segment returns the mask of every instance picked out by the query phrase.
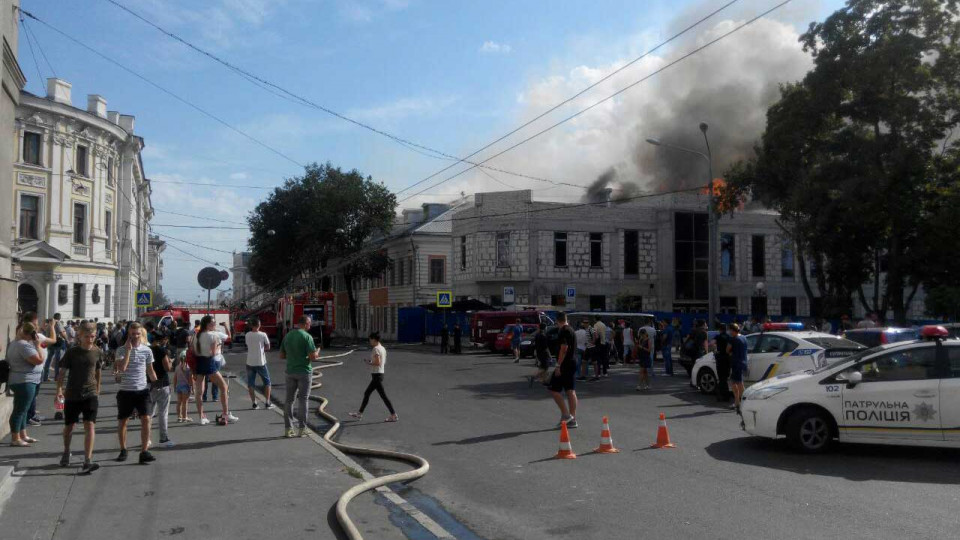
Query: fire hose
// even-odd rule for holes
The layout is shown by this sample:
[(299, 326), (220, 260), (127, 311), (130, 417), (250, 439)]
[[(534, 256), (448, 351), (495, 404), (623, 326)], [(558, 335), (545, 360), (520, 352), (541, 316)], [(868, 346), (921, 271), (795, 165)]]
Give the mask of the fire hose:
[[(403, 461), (415, 465), (415, 469), (374, 478), (364, 481), (341, 494), (336, 505), (336, 515), (338, 522), (351, 540), (363, 540), (363, 536), (348, 515), (347, 506), (355, 498), (361, 494), (385, 485), (398, 482), (409, 482), (425, 476), (429, 469), (429, 463), (421, 456), (394, 451), (364, 447), (337, 442), (333, 438), (342, 426), (339, 419), (324, 410), (330, 401), (322, 396), (310, 395), (310, 399), (319, 403), (317, 413), (326, 420), (332, 423), (332, 427), (322, 437), (335, 448), (347, 454), (369, 456)], [(322, 370), (343, 365), (343, 361), (330, 361), (329, 358), (345, 356), (354, 351), (340, 355), (321, 358), (321, 364), (313, 368), (311, 389), (321, 388)]]

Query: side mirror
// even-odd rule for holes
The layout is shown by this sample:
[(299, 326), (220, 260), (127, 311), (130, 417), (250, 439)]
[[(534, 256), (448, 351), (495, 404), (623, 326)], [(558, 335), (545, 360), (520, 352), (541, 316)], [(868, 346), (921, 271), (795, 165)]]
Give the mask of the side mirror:
[(846, 379), (848, 388), (853, 388), (858, 384), (862, 382), (863, 377), (862, 373), (858, 371), (855, 371), (847, 375)]

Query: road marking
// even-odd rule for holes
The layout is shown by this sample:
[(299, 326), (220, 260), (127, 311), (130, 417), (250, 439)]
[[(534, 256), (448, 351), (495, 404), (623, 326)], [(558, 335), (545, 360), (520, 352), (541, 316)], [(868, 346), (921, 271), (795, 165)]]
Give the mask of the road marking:
[(0, 515), (1, 517), (7, 503), (11, 498), (17, 483), (19, 482), (20, 476), (12, 474), (15, 467), (0, 467)]

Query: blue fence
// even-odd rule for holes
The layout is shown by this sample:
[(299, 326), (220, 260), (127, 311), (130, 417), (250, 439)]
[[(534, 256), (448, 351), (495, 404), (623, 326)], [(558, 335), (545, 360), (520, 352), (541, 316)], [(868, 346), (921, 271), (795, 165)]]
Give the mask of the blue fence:
[(398, 308), (398, 341), (406, 343), (417, 343), (425, 341), (428, 336), (439, 336), (444, 324), (446, 324), (451, 332), (455, 324), (459, 324), (465, 341), (469, 335), (469, 327), (470, 315), (463, 312), (443, 311), (437, 312), (429, 311), (421, 307)]

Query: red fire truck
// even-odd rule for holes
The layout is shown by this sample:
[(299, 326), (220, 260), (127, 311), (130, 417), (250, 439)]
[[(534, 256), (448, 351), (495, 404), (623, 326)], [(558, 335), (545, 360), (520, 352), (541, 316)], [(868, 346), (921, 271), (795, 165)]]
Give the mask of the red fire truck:
[(233, 313), (233, 327), (234, 341), (238, 343), (244, 343), (245, 339), (245, 333), (249, 331), (249, 322), (253, 319), (258, 319), (261, 324), (260, 331), (264, 332), (272, 340), (278, 340), (278, 324), (276, 312), (273, 307), (266, 307), (254, 311), (246, 310), (237, 311)]
[(542, 322), (550, 326), (555, 323), (544, 312), (537, 310), (521, 310), (519, 311), (478, 311), (473, 314), (471, 325), (471, 340), (476, 347), (483, 347), (494, 351), (498, 334), (502, 332), (505, 327), (512, 325), (519, 319), (521, 323), (530, 324), (538, 324)]
[(169, 306), (167, 308), (144, 312), (138, 317), (138, 321), (144, 324), (151, 322), (158, 328), (169, 326), (174, 319), (178, 325), (183, 324), (189, 325), (192, 328), (195, 321), (199, 321), (203, 317), (209, 314), (213, 317), (218, 326), (222, 323), (229, 327), (231, 323), (231, 314), (229, 310), (225, 309), (211, 309), (211, 310)]
[(277, 316), (278, 339), (282, 340), (284, 334), (295, 327), (298, 319), (304, 315), (311, 316), (313, 323), (310, 333), (316, 340), (322, 343), (324, 347), (329, 346), (331, 336), (336, 328), (335, 299), (335, 294), (328, 292), (306, 292), (281, 297), (277, 302), (276, 312)]

